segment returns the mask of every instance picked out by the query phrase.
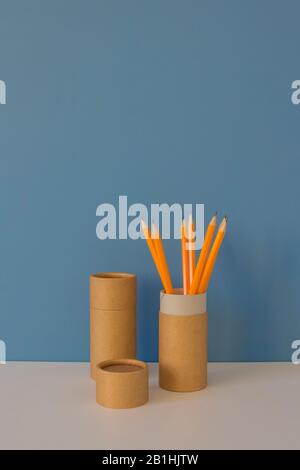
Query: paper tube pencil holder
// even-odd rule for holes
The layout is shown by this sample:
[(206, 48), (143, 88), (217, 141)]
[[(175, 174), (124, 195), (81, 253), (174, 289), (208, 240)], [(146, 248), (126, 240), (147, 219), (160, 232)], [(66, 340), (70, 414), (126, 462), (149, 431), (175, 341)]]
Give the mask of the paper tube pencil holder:
[(174, 294), (168, 294), (161, 292), (160, 302), (159, 325), (159, 383), (161, 388), (171, 391), (180, 392), (190, 392), (200, 390), (207, 386), (207, 354), (208, 318), (206, 310), (206, 294), (186, 295), (182, 295), (182, 289), (174, 289)]
[(136, 275), (127, 273), (98, 273), (90, 276), (90, 352), (91, 374), (92, 378), (96, 380), (96, 366), (101, 362), (107, 360), (121, 358), (135, 358), (136, 354)]

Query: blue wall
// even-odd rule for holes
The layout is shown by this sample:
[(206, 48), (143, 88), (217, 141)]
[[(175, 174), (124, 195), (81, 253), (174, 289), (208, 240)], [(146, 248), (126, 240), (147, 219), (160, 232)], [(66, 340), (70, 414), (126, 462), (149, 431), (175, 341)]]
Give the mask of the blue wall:
[[(230, 215), (230, 224), (209, 291), (210, 336), (209, 356), (212, 361), (254, 361), (290, 360), (292, 340), (300, 337), (300, 310), (299, 287), (300, 261), (299, 179), (300, 163), (299, 146), (300, 108), (291, 103), (291, 82), (300, 78), (299, 40), (300, 1), (178, 0), (63, 0), (0, 0), (0, 78), (7, 84), (7, 105), (0, 105), (0, 228), (0, 338), (6, 341), (8, 360), (89, 360), (88, 276), (90, 272), (110, 270), (137, 272), (139, 281), (138, 302), (138, 357), (149, 360), (157, 359), (157, 320), (159, 283), (144, 241), (101, 241), (96, 238), (96, 207), (103, 202), (117, 203), (119, 194), (128, 195), (129, 203), (179, 202), (204, 203), (207, 220), (216, 209)], [(174, 279), (180, 278), (180, 243), (171, 241), (166, 244)], [(190, 170), (190, 181), (184, 175), (182, 159)]]

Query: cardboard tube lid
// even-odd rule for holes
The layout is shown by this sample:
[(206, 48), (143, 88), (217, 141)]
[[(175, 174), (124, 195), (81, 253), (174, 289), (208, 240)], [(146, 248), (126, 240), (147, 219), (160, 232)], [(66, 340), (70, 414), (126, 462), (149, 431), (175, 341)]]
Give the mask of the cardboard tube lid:
[(173, 294), (166, 294), (165, 291), (161, 291), (160, 300), (160, 312), (165, 314), (176, 315), (190, 315), (201, 314), (206, 313), (207, 309), (207, 298), (206, 293), (202, 294), (188, 295), (182, 295), (182, 288), (175, 288)]
[(144, 404), (148, 401), (148, 368), (145, 362), (134, 359), (115, 359), (103, 361), (97, 365), (96, 380), (96, 399), (97, 403), (103, 406), (111, 408), (131, 408), (140, 406)]

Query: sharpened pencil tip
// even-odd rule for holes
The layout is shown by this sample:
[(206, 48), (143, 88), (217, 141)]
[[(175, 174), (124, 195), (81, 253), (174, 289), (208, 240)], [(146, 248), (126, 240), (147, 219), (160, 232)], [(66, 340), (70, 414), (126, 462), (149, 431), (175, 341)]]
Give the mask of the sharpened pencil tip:
[(210, 221), (210, 224), (216, 225), (217, 221), (217, 211), (213, 216)]

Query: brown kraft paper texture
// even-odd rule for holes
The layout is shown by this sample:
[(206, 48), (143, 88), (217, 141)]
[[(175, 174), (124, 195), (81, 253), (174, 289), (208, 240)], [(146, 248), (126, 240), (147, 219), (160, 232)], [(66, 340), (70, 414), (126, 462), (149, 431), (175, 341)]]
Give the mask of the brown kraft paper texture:
[(104, 360), (122, 358), (135, 358), (136, 352), (136, 276), (132, 274), (118, 273), (100, 273), (90, 276), (90, 349), (91, 375), (95, 380), (96, 376), (96, 365)]
[(105, 361), (97, 366), (96, 375), (96, 399), (97, 403), (103, 406), (111, 408), (131, 408), (144, 405), (148, 400), (148, 367), (144, 362), (135, 360), (125, 359), (110, 361)]
[[(174, 309), (176, 314), (160, 312), (159, 319), (159, 382), (161, 387), (170, 391), (187, 392), (201, 390), (207, 386), (207, 376), (208, 316), (206, 312), (192, 314), (187, 310), (186, 314), (179, 314), (180, 309), (184, 309), (185, 298), (192, 296), (178, 296), (179, 305), (175, 307), (176, 299), (174, 295), (170, 298), (171, 302), (166, 303), (168, 300), (165, 295), (162, 303), (163, 307)], [(206, 308), (206, 297), (204, 302), (199, 296), (199, 307), (202, 302), (201, 308)], [(193, 301), (193, 313), (197, 305), (197, 297)], [(191, 299), (187, 299), (186, 306), (190, 309)]]

